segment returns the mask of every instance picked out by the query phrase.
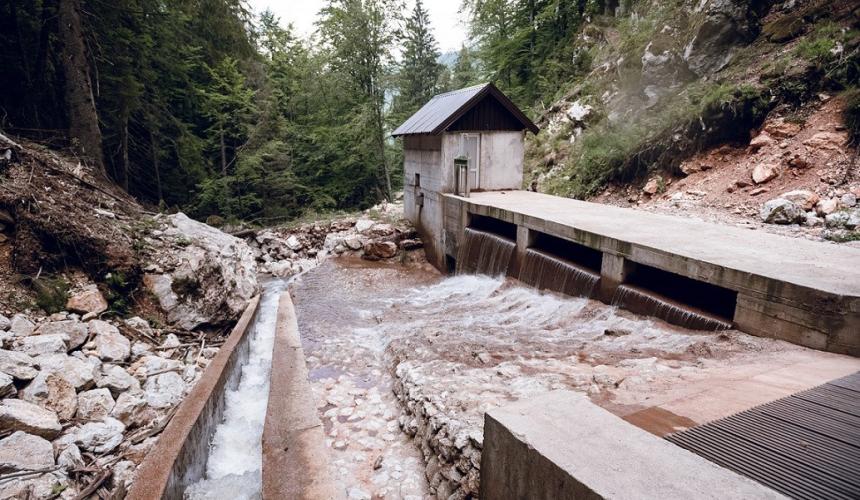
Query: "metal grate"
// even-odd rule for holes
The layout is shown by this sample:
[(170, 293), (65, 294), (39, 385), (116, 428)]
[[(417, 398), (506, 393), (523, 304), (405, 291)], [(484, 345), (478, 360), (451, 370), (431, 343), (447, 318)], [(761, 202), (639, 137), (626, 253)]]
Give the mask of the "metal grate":
[(860, 499), (860, 372), (793, 395), (690, 429), (666, 436), (667, 440), (724, 467), (755, 480), (791, 498), (804, 499)]

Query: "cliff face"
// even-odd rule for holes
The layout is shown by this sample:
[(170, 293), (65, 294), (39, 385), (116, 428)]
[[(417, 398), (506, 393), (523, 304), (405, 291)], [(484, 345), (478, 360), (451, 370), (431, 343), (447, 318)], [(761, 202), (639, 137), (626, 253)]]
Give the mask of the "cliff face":
[[(540, 117), (541, 133), (528, 143), (526, 188), (559, 195), (651, 208), (682, 196), (697, 202), (682, 212), (694, 212), (702, 205), (728, 219), (735, 216), (763, 222), (759, 206), (788, 188), (809, 190), (822, 199), (839, 199), (836, 211), (852, 209), (840, 199), (858, 189), (853, 172), (855, 150), (849, 142), (856, 136), (857, 93), (853, 91), (860, 73), (858, 17), (860, 7), (853, 1), (765, 2), (742, 0), (704, 0), (665, 2), (635, 2), (628, 9), (619, 8), (614, 17), (598, 17), (585, 26), (577, 42), (592, 54), (593, 69), (585, 78), (572, 84)], [(686, 193), (697, 177), (709, 178), (704, 195)], [(767, 165), (767, 181), (755, 183), (752, 171)], [(768, 126), (781, 129), (758, 140), (767, 144), (749, 144)], [(668, 186), (692, 175), (681, 195)], [(809, 214), (821, 218), (829, 214), (806, 210), (792, 222), (804, 222)], [(820, 131), (831, 135), (811, 138)], [(781, 180), (771, 186), (762, 185), (775, 179)], [(743, 165), (743, 172), (727, 166)], [(820, 228), (815, 237), (828, 236)]]

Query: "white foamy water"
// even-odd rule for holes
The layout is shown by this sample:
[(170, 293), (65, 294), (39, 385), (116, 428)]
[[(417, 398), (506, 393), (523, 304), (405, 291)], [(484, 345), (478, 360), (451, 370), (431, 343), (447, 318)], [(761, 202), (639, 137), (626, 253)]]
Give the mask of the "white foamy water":
[(269, 383), (279, 297), (286, 284), (280, 280), (266, 284), (253, 332), (248, 358), (242, 369), (239, 383), (236, 388), (227, 392), (223, 423), (217, 426), (210, 447), (204, 479), (188, 487), (184, 493), (187, 500), (217, 499), (248, 500), (261, 498), (262, 474), (262, 450), (261, 441), (268, 401)]

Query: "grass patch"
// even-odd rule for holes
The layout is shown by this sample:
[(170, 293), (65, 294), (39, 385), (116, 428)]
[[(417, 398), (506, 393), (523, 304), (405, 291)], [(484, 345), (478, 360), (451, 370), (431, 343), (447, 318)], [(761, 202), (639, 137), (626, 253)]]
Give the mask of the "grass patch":
[(63, 277), (41, 277), (31, 281), (31, 285), (36, 295), (35, 299), (36, 305), (48, 314), (52, 314), (64, 311), (69, 297), (70, 284)]

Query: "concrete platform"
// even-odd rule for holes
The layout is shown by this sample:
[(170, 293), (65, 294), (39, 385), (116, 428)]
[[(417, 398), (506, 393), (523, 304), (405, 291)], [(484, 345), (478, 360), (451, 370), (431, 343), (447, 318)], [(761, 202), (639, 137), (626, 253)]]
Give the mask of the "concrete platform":
[(453, 256), (472, 215), (482, 215), (515, 224), (518, 229), (518, 251), (525, 252), (531, 238), (530, 232), (543, 232), (601, 251), (603, 258), (601, 286), (605, 300), (619, 284), (624, 283), (630, 267), (641, 264), (738, 292), (732, 321), (738, 329), (756, 335), (781, 339), (813, 348), (860, 356), (860, 249), (784, 237), (763, 232), (563, 198), (526, 191), (474, 192), (469, 198), (445, 194), (445, 241), (434, 243)]
[(541, 396), (489, 411), (485, 416), (484, 443), (481, 466), (481, 497), (486, 500), (507, 499), (545, 499), (549, 500), (610, 498), (617, 499), (770, 499), (785, 498), (778, 493), (642, 430), (591, 403), (585, 395), (568, 391), (554, 391)]

